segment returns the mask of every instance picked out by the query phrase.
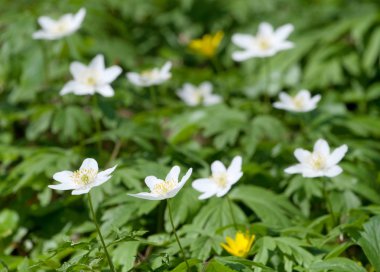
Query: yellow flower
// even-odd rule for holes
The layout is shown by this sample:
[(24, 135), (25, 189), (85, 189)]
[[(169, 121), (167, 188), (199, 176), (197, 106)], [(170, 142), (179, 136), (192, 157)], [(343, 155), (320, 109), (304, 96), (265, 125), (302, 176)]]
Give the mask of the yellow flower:
[(220, 43), (223, 38), (224, 34), (222, 31), (220, 31), (213, 35), (208, 34), (204, 35), (201, 39), (196, 39), (192, 40), (189, 44), (189, 48), (191, 49), (195, 52), (206, 57), (210, 58), (214, 56), (218, 47), (219, 47)]
[(235, 256), (239, 257), (243, 257), (243, 258), (247, 256), (250, 250), (252, 245), (255, 238), (255, 235), (250, 235), (248, 232), (244, 234), (243, 232), (238, 231), (235, 236), (235, 240), (234, 240), (230, 237), (226, 237), (226, 244), (222, 243), (221, 245), (226, 251)]

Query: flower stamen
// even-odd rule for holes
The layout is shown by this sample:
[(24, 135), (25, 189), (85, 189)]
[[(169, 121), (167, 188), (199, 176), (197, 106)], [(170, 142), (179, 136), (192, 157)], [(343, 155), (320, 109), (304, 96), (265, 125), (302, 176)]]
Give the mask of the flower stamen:
[(168, 193), (168, 192), (172, 190), (177, 186), (178, 182), (177, 182), (173, 180), (166, 181), (166, 180), (154, 185), (153, 190), (151, 190), (152, 193), (160, 195), (164, 195)]
[(88, 185), (94, 182), (97, 175), (97, 171), (93, 169), (82, 169), (75, 171), (72, 176), (72, 180), (78, 185), (79, 185), (83, 186)]

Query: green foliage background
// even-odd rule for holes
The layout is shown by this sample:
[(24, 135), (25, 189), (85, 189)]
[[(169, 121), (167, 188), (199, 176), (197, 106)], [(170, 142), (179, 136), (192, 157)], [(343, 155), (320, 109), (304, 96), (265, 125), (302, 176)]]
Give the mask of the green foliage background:
[[(94, 201), (111, 254), (118, 271), (185, 271), (168, 221), (165, 203), (135, 199), (126, 194), (145, 190), (144, 179), (147, 175), (164, 176), (173, 164), (179, 164), (183, 170), (194, 167), (193, 179), (208, 175), (210, 162), (219, 159), (228, 164), (235, 155), (243, 156), (243, 177), (230, 192), (238, 222), (257, 235), (248, 260), (228, 256), (219, 245), (227, 235), (234, 235), (227, 200), (222, 198), (199, 201), (189, 182), (174, 200), (174, 219), (190, 261), (198, 271), (380, 271), (380, 144), (380, 76), (379, 67), (380, 45), (380, 5), (378, 1), (330, 0), (273, 0), (269, 1), (221, 0), (172, 0), (20, 1), (1, 0), (0, 29), (0, 269), (14, 271), (106, 271), (107, 263), (96, 239), (95, 228), (90, 219), (85, 196), (72, 196), (67, 192), (53, 191), (46, 186), (53, 183), (52, 176), (56, 171), (77, 169), (84, 158), (95, 157), (101, 168), (119, 164), (111, 181), (93, 190)], [(70, 78), (69, 63), (75, 60), (87, 63), (98, 53), (105, 54), (107, 66), (117, 63), (126, 72), (162, 65), (167, 59), (174, 63), (172, 79), (156, 89), (159, 100), (155, 105), (146, 89), (137, 88), (128, 83), (123, 73), (113, 84), (116, 94), (111, 98), (98, 97), (60, 96), (59, 91)], [(327, 182), (327, 190), (338, 224), (327, 210), (320, 180), (286, 175), (282, 169), (296, 162), (292, 154), (296, 147), (310, 148), (318, 138), (324, 138), (334, 147), (347, 143), (349, 151), (341, 164), (345, 172)], [(290, 39), (296, 47), (270, 59), (270, 84), (266, 90), (264, 61), (256, 58), (240, 64), (232, 62), (231, 54), (234, 50), (230, 37), (235, 32), (255, 33), (262, 20), (277, 26), (287, 23), (296, 25)], [(80, 30), (71, 36), (57, 41), (32, 40), (31, 34), (38, 29), (37, 18), (45, 14), (56, 18), (65, 13), (78, 11), (81, 6), (87, 8), (87, 15)], [(306, 114), (294, 114), (273, 109), (264, 101), (263, 92), (268, 91), (275, 102), (280, 91), (297, 92), (301, 87), (323, 95), (317, 110)], [(197, 84), (206, 80), (213, 82), (215, 92), (223, 96), (225, 102), (217, 106), (189, 108), (174, 93), (185, 81)], [(187, 41), (221, 30), (225, 33), (220, 50), (212, 62), (192, 54), (187, 48)], [(101, 123), (101, 134), (96, 133), (96, 122)], [(96, 144), (99, 137), (102, 143), (100, 151)]]

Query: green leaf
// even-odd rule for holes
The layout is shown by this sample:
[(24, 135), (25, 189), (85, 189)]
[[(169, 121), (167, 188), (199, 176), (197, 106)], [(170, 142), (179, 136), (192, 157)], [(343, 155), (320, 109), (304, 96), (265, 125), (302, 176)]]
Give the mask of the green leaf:
[(296, 216), (300, 216), (300, 212), (283, 196), (279, 196), (268, 190), (256, 186), (250, 185), (242, 185), (235, 188), (229, 195), (234, 199), (241, 201), (257, 214), (258, 217), (265, 223), (271, 226), (280, 227), (291, 226), (291, 218), (294, 218)]
[[(172, 270), (169, 271), (173, 272), (187, 272), (187, 266), (185, 262), (182, 262)], [(189, 259), (188, 258), (187, 263), (189, 266), (190, 267), (192, 267), (202, 262), (201, 260), (195, 259)]]
[(360, 233), (360, 236), (356, 242), (363, 250), (368, 259), (374, 267), (376, 271), (380, 271), (380, 228), (379, 229), (380, 223), (380, 216), (376, 216), (371, 218), (368, 222), (364, 224), (364, 231)]
[(7, 209), (5, 209), (0, 212), (0, 238), (4, 238), (10, 235), (15, 231), (18, 224), (19, 219), (19, 215), (15, 211)]
[(234, 270), (221, 263), (216, 261), (217, 260), (212, 260), (207, 266), (205, 272), (219, 272), (224, 271), (222, 272), (227, 272), (240, 271), (238, 270)]
[(335, 272), (366, 272), (367, 270), (365, 269), (356, 262), (346, 258), (336, 257), (338, 258), (327, 259), (329, 260), (318, 261), (314, 263), (310, 266), (310, 271), (313, 272), (324, 272), (328, 271)]

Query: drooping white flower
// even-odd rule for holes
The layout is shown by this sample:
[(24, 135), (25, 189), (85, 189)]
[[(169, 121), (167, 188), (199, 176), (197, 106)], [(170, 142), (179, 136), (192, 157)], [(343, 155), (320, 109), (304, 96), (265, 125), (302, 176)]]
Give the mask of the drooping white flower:
[(241, 169), (242, 167), (242, 159), (240, 156), (236, 156), (232, 161), (229, 167), (226, 169), (222, 162), (218, 161), (213, 162), (211, 166), (212, 175), (208, 178), (203, 178), (195, 180), (192, 184), (192, 187), (203, 194), (199, 196), (199, 199), (206, 199), (216, 195), (217, 197), (221, 197), (225, 195), (238, 180), (242, 177), (243, 173)]
[(85, 8), (81, 8), (76, 14), (65, 14), (57, 20), (51, 18), (46, 16), (42, 16), (38, 18), (38, 22), (42, 29), (34, 33), (33, 33), (32, 37), (35, 39), (56, 40), (69, 35), (73, 33), (79, 29), (85, 16), (86, 12)]
[(280, 27), (275, 31), (269, 23), (264, 22), (259, 25), (259, 29), (257, 35), (255, 36), (248, 34), (243, 34), (237, 33), (232, 36), (232, 42), (243, 50), (235, 52), (232, 55), (233, 60), (238, 61), (244, 61), (251, 58), (257, 57), (261, 58), (266, 57), (270, 57), (281, 51), (289, 49), (293, 47), (293, 43), (286, 40), (294, 28), (292, 24), (287, 24)]
[(273, 105), (275, 108), (282, 109), (295, 112), (306, 112), (314, 110), (317, 106), (317, 104), (320, 100), (321, 99), (321, 95), (316, 95), (312, 97), (311, 96), (310, 92), (307, 90), (300, 90), (296, 96), (292, 97), (287, 94), (283, 92), (280, 93), (279, 96), (280, 101), (274, 103)]
[(154, 176), (149, 176), (145, 178), (145, 183), (149, 188), (151, 192), (143, 192), (136, 194), (128, 194), (131, 196), (144, 199), (151, 200), (161, 200), (166, 199), (173, 198), (185, 184), (189, 178), (192, 172), (192, 167), (187, 172), (182, 178), (180, 182), (178, 182), (179, 178), (180, 170), (179, 166), (174, 166), (170, 171), (164, 180), (159, 179)]
[(330, 148), (327, 142), (323, 139), (319, 139), (315, 144), (312, 152), (299, 148), (295, 150), (294, 154), (299, 163), (293, 166), (286, 168), (285, 172), (289, 174), (293, 174), (300, 173), (304, 177), (314, 178), (315, 177), (334, 177), (338, 175), (342, 172), (342, 168), (337, 165), (343, 158), (348, 149), (347, 145), (344, 144), (330, 153)]
[(204, 82), (197, 87), (189, 83), (185, 83), (182, 88), (178, 90), (177, 94), (187, 105), (192, 106), (196, 106), (202, 104), (206, 106), (216, 104), (221, 102), (223, 98), (219, 95), (217, 95), (212, 93), (213, 85), (209, 82)]
[(98, 166), (97, 161), (91, 158), (86, 158), (83, 162), (79, 170), (73, 172), (71, 171), (64, 171), (58, 172), (53, 175), (53, 179), (61, 183), (57, 185), (49, 185), (48, 187), (52, 189), (59, 190), (73, 190), (71, 195), (76, 195), (85, 194), (89, 192), (92, 188), (100, 185), (106, 182), (111, 178), (110, 174), (115, 170), (116, 166), (100, 172), (98, 170)]
[(63, 88), (60, 92), (61, 95), (64, 95), (68, 93), (73, 93), (77, 95), (92, 95), (96, 93), (96, 92), (106, 97), (110, 97), (114, 95), (114, 91), (110, 84), (119, 76), (122, 71), (120, 67), (115, 65), (105, 69), (104, 56), (100, 54), (94, 58), (88, 66), (76, 61), (71, 63), (70, 67), (70, 71), (74, 79), (65, 84)]
[(166, 62), (162, 68), (152, 68), (154, 69), (144, 71), (140, 73), (132, 72), (128, 72), (127, 75), (128, 80), (133, 84), (137, 86), (146, 87), (155, 85), (159, 85), (171, 78), (171, 75), (170, 70), (172, 66), (172, 64), (169, 60), (168, 62)]

